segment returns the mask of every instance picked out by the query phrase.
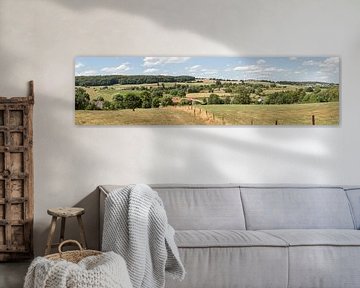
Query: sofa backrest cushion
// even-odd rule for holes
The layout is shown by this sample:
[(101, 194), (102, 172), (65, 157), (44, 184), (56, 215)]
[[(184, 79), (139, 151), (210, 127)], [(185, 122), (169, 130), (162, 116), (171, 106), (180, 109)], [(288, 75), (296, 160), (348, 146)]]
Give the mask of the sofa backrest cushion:
[(275, 229), (354, 229), (354, 224), (349, 201), (345, 192), (342, 188), (336, 187), (244, 187), (240, 187), (247, 229), (252, 230)]
[(212, 186), (194, 185), (162, 186), (150, 185), (156, 190), (163, 201), (168, 218), (169, 223), (177, 230), (245, 230), (245, 223), (241, 200), (239, 186)]
[(351, 205), (352, 210), (354, 218), (356, 229), (360, 229), (360, 188), (358, 187), (351, 188), (347, 189), (346, 188), (346, 192)]

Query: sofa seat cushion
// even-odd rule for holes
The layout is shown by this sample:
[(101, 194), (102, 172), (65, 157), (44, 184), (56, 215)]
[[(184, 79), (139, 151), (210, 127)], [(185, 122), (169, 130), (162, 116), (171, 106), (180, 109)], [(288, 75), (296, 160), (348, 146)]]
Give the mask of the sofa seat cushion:
[(180, 248), (189, 248), (212, 247), (236, 247), (269, 246), (274, 247), (272, 246), (286, 247), (288, 246), (286, 242), (276, 237), (264, 232), (258, 231), (230, 230), (180, 230), (176, 232), (175, 237), (175, 241)]
[(296, 230), (293, 229), (289, 230), (262, 230), (262, 232), (275, 237), (284, 241), (290, 246), (360, 246), (360, 231), (356, 230), (340, 229), (298, 229)]

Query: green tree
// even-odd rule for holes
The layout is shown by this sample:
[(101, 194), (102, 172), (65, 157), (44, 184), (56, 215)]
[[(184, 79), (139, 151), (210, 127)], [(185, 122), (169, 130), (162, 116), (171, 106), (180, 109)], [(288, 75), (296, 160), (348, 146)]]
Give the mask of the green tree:
[(180, 90), (179, 92), (178, 90), (178, 96), (182, 98), (186, 97), (186, 92), (184, 90)]
[(243, 84), (236, 89), (236, 93), (233, 98), (231, 102), (231, 104), (249, 104), (251, 103), (250, 92)]
[(141, 93), (142, 104), (142, 108), (151, 108), (152, 106), (152, 98), (150, 92), (146, 91), (145, 91)]
[(157, 97), (161, 98), (163, 96), (163, 92), (162, 91), (157, 89), (157, 90), (152, 91), (152, 97)]
[(103, 105), (103, 109), (106, 110), (114, 110), (115, 108), (114, 104), (109, 101), (104, 101)]
[(152, 100), (152, 107), (154, 108), (158, 108), (160, 106), (161, 102), (159, 97), (154, 97)]
[(95, 102), (94, 101), (90, 101), (86, 107), (85, 109), (88, 110), (99, 110), (98, 107), (97, 107)]
[(121, 94), (117, 94), (113, 96), (113, 103), (114, 109), (123, 109), (125, 108), (124, 103), (124, 96)]
[(126, 109), (132, 109), (134, 112), (136, 108), (141, 108), (142, 106), (142, 101), (141, 97), (133, 93), (128, 93), (130, 94), (125, 95), (124, 100), (124, 105)]
[(161, 100), (161, 105), (164, 107), (173, 105), (172, 97), (170, 96), (164, 96)]
[(251, 102), (251, 100), (250, 95), (246, 94), (236, 94), (231, 101), (231, 104), (250, 104)]
[(90, 102), (90, 97), (86, 90), (80, 87), (76, 87), (75, 90), (75, 109), (78, 110), (82, 110), (86, 109)]
[(211, 104), (209, 105), (216, 104), (224, 104), (224, 102), (220, 97), (219, 95), (213, 93), (211, 94), (210, 94), (207, 100), (207, 104)]
[(224, 104), (231, 104), (231, 97), (230, 96), (226, 96), (224, 100)]

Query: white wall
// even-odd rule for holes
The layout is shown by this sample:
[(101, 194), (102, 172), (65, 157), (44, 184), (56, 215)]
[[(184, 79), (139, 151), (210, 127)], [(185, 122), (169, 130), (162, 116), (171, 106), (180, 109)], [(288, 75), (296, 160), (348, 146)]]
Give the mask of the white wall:
[[(160, 0), (143, 1), (137, 0), (56, 0), (0, 0), (0, 95), (26, 95), (26, 81), (34, 79), (36, 89), (34, 150), (35, 162), (35, 245), (37, 254), (42, 252), (50, 218), (46, 213), (46, 207), (78, 204), (87, 207), (87, 235), (93, 247), (96, 242), (96, 196), (93, 192), (98, 184), (137, 183), (215, 183), (244, 182), (263, 183), (360, 184), (359, 132), (360, 114), (359, 76), (360, 72), (360, 2), (355, 0), (255, 1), (223, 0), (174, 1)], [(253, 127), (215, 128), (180, 127), (75, 127), (74, 122), (74, 57), (78, 55), (145, 55), (149, 56), (214, 55), (266, 56), (271, 55), (340, 55), (342, 60), (342, 74), (341, 123), (339, 127), (313, 128)]]

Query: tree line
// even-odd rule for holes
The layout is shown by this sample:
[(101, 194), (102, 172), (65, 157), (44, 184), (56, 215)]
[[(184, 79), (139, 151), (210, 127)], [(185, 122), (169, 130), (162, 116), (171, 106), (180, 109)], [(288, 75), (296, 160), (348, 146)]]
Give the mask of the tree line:
[(156, 75), (100, 75), (96, 76), (75, 76), (75, 86), (109, 86), (117, 84), (122, 84), (120, 85), (129, 84), (149, 84), (163, 82), (190, 82), (195, 81), (195, 77), (191, 76), (178, 76)]
[(104, 97), (98, 97), (94, 100), (90, 100), (90, 96), (85, 89), (80, 87), (75, 87), (75, 110), (111, 110), (130, 109), (134, 110), (137, 108), (157, 108), (161, 106), (165, 107), (166, 106), (174, 105), (171, 95), (163, 95), (162, 91), (156, 90), (152, 91), (152, 94), (148, 91), (142, 91), (139, 95), (135, 93), (131, 92), (124, 95), (119, 93), (114, 95), (111, 101), (104, 100)]
[[(322, 86), (306, 87), (288, 91), (279, 91), (268, 94), (264, 93), (266, 85), (256, 83), (252, 84), (236, 84), (230, 83), (225, 84), (217, 83), (206, 85), (200, 85), (196, 86), (192, 85), (175, 83), (173, 86), (166, 86), (162, 83), (155, 87), (134, 86), (128, 89), (133, 92), (115, 94), (109, 102), (102, 97), (91, 100), (89, 95), (83, 87), (75, 87), (75, 110), (116, 110), (121, 109), (152, 108), (162, 107), (174, 105), (189, 105), (193, 104), (191, 99), (186, 98), (187, 93), (197, 93), (207, 91), (211, 93), (208, 97), (203, 97), (201, 104), (206, 105), (233, 104), (292, 104), (311, 103), (332, 102), (339, 101), (339, 85), (332, 85), (325, 88)], [(223, 96), (212, 92), (221, 85), (223, 91), (230, 95)], [(99, 89), (111, 89), (106, 86)]]

